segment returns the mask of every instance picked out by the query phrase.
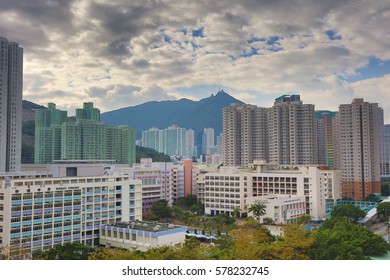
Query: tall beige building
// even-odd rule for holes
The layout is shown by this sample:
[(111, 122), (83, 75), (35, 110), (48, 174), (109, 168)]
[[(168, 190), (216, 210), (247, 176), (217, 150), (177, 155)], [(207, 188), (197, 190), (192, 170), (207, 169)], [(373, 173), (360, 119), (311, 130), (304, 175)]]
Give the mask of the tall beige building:
[(223, 160), (225, 166), (248, 166), (255, 160), (268, 160), (267, 129), (267, 109), (251, 105), (232, 104), (223, 109)]
[(344, 197), (348, 197), (357, 200), (361, 199), (372, 193), (380, 193), (380, 123), (382, 119), (383, 110), (379, 108), (377, 103), (364, 102), (363, 99), (354, 99), (352, 104), (344, 104), (339, 106), (339, 112), (336, 116), (336, 155), (336, 168), (341, 170), (342, 188), (342, 193)]
[(268, 109), (268, 124), (269, 146), (269, 162), (273, 164), (317, 164), (317, 144), (316, 133), (315, 110), (314, 105), (308, 104), (303, 104), (299, 95), (283, 95), (275, 100), (274, 106)]
[(5, 38), (0, 37), (0, 172), (14, 172), (20, 170), (21, 158), (22, 101), (23, 71), (23, 49), (19, 47), (17, 43), (13, 42), (10, 42)]

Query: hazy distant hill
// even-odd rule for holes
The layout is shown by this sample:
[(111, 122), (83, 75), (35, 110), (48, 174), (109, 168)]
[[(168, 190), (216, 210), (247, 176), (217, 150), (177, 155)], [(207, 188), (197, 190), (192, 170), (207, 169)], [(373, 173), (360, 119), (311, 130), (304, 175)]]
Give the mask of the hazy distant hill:
[(169, 125), (176, 124), (187, 129), (194, 129), (196, 133), (202, 131), (204, 128), (211, 127), (215, 129), (215, 135), (218, 135), (222, 130), (222, 108), (233, 103), (243, 103), (223, 91), (220, 91), (216, 94), (198, 101), (193, 101), (186, 99), (175, 101), (148, 102), (140, 105), (128, 107), (104, 113), (101, 116), (102, 121), (114, 125), (128, 125), (137, 129), (137, 138), (141, 137), (142, 130), (146, 130), (154, 126), (161, 129), (168, 127)]
[(22, 103), (22, 159), (22, 163), (32, 163), (34, 159), (33, 160), (34, 154), (34, 146), (35, 124), (35, 109), (45, 109), (46, 107), (36, 104), (26, 100), (23, 100)]

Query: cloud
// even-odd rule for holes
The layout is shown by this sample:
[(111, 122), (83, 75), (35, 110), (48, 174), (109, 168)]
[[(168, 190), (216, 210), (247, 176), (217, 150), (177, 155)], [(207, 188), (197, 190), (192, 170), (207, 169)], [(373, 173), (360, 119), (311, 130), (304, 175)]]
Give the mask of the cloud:
[[(273, 99), (284, 93), (299, 93), (305, 103), (312, 103), (322, 109), (337, 109), (338, 104), (351, 102), (354, 97), (362, 95), (374, 102), (377, 97), (384, 104), (390, 103), (388, 92), (389, 75), (375, 76), (365, 81), (351, 82), (362, 67), (366, 66), (373, 57), (387, 63), (390, 59), (390, 34), (387, 27), (390, 19), (390, 6), (384, 0), (333, 0), (325, 1), (291, 0), (194, 1), (184, 0), (160, 1), (156, 0), (132, 1), (117, 0), (107, 1), (84, 0), (80, 1), (50, 0), (39, 1), (23, 0), (2, 0), (0, 4), (0, 35), (17, 42), (24, 48), (24, 96), (30, 100), (40, 103), (53, 99), (64, 108), (72, 108), (86, 99), (91, 99), (103, 112), (152, 100), (176, 99), (182, 97), (200, 99), (211, 93), (201, 85), (217, 85), (227, 89), (236, 97), (260, 106), (269, 106)], [(189, 89), (182, 93), (181, 88)]]

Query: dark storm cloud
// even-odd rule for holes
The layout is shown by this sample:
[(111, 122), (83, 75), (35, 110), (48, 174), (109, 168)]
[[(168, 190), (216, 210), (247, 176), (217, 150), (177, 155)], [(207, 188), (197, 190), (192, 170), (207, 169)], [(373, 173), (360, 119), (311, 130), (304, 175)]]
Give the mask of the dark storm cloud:
[(73, 22), (72, 24), (73, 14), (71, 10), (74, 0), (6, 0), (2, 0), (0, 3), (0, 11), (5, 12), (12, 12), (17, 14), (19, 19), (20, 20), (42, 28), (46, 28), (55, 29), (61, 32), (72, 32)]
[[(154, 10), (158, 8), (159, 4), (152, 2), (152, 6), (135, 4), (132, 2), (125, 2), (121, 4), (91, 3), (88, 10), (88, 17), (92, 20), (99, 22), (99, 29), (101, 29), (104, 35), (104, 40), (106, 40), (105, 48), (101, 52), (102, 54), (112, 58), (127, 56), (131, 56), (132, 52), (130, 42), (132, 39), (138, 36), (148, 29), (154, 29), (158, 28), (158, 18), (153, 15)], [(100, 33), (97, 38), (103, 38)]]

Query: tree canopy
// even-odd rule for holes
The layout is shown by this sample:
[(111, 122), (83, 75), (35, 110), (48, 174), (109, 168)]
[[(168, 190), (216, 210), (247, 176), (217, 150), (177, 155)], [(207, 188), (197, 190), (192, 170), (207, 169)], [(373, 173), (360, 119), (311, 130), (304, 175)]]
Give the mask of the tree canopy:
[(341, 204), (343, 205), (339, 205), (335, 206), (331, 214), (331, 217), (345, 217), (350, 218), (352, 222), (356, 223), (360, 218), (364, 218), (366, 216), (366, 212), (363, 210), (351, 204)]
[(59, 244), (50, 249), (46, 251), (37, 251), (33, 252), (33, 259), (50, 260), (87, 260), (92, 252), (94, 252), (94, 248), (84, 245), (80, 243), (67, 243), (63, 245)]
[(171, 209), (168, 205), (168, 202), (165, 200), (161, 200), (156, 202), (155, 202), (152, 206), (151, 210), (153, 214), (157, 219), (161, 219), (170, 218), (171, 216)]
[(383, 218), (389, 218), (390, 216), (390, 202), (381, 202), (377, 207), (377, 214)]
[(359, 225), (352, 223), (348, 218), (342, 217), (337, 217), (325, 222), (315, 235), (314, 238), (315, 239), (313, 248), (310, 250), (309, 255), (311, 259), (326, 260), (348, 260), (369, 259), (370, 256), (374, 256), (386, 254), (388, 252), (389, 246), (385, 240), (380, 236), (375, 234), (370, 230)]

